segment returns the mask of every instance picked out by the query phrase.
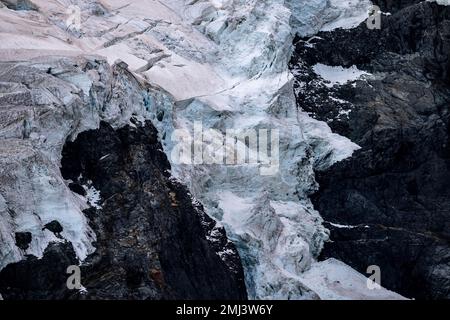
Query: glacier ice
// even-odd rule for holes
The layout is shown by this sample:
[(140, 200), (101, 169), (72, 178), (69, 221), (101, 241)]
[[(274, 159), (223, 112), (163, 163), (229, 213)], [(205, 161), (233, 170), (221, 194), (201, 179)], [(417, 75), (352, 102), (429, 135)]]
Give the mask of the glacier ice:
[[(313, 207), (308, 197), (317, 189), (313, 170), (327, 167), (350, 156), (359, 147), (349, 140), (333, 133), (325, 123), (312, 119), (296, 105), (293, 90), (293, 77), (287, 69), (295, 33), (305, 36), (313, 35), (321, 29), (350, 28), (365, 19), (370, 1), (364, 0), (197, 0), (148, 0), (138, 1), (110, 0), (101, 2), (101, 12), (97, 14), (99, 2), (92, 0), (79, 0), (83, 22), (79, 32), (67, 31), (65, 11), (69, 1), (33, 0), (40, 8), (39, 12), (14, 12), (0, 8), (0, 60), (27, 59), (50, 54), (72, 56), (83, 54), (105, 56), (111, 65), (119, 59), (125, 62), (138, 81), (146, 82), (152, 89), (150, 93), (138, 93), (125, 81), (116, 85), (120, 93), (111, 92), (117, 99), (104, 110), (92, 112), (83, 109), (75, 117), (80, 121), (77, 132), (97, 127), (100, 117), (117, 127), (127, 123), (133, 113), (142, 118), (150, 117), (158, 129), (166, 154), (170, 155), (176, 143), (170, 139), (175, 129), (192, 131), (195, 122), (224, 133), (228, 129), (275, 129), (279, 131), (280, 160), (278, 173), (272, 176), (259, 175), (259, 165), (224, 166), (220, 165), (183, 165), (172, 162), (172, 174), (185, 183), (195, 197), (203, 203), (207, 212), (224, 226), (238, 248), (244, 264), (249, 296), (254, 299), (312, 299), (321, 297), (320, 290), (300, 276), (317, 265), (316, 259), (328, 234), (319, 213)], [(80, 211), (86, 203), (59, 186), (64, 184), (56, 172), (45, 174), (36, 166), (31, 187), (39, 189), (50, 197), (41, 197), (34, 206), (45, 212), (45, 219), (52, 219), (56, 211), (64, 207), (64, 225), (68, 239), (75, 245), (80, 260), (93, 250), (91, 243), (93, 235)], [(24, 254), (13, 248), (14, 240), (7, 237), (18, 228), (32, 230), (38, 241), (29, 252), (39, 256), (52, 236), (37, 230), (40, 225), (29, 209), (23, 218), (11, 219), (0, 196), (1, 240), (12, 245), (0, 257), (3, 264), (19, 260)], [(33, 125), (33, 136), (50, 138), (51, 150), (39, 150), (45, 157), (42, 167), (57, 170), (61, 146), (68, 136), (68, 121), (62, 117), (60, 124), (64, 130), (55, 130), (42, 124), (43, 130)], [(69, 107), (98, 84), (99, 75), (94, 73), (61, 75), (70, 86), (60, 96)], [(351, 281), (362, 282), (350, 268), (343, 268)], [(136, 100), (144, 94), (146, 109)], [(28, 32), (29, 20), (33, 25), (33, 35)], [(53, 180), (51, 188), (42, 179)], [(80, 92), (75, 96), (70, 90)], [(41, 68), (49, 68), (44, 62)]]
[[(92, 62), (87, 58), (50, 59), (44, 57), (16, 64), (15, 68), (5, 71), (19, 83), (26, 83), (31, 90), (30, 102), (33, 100), (34, 108), (26, 106), (12, 104), (9, 109), (1, 111), (0, 137), (2, 141), (0, 148), (0, 241), (0, 269), (29, 255), (40, 257), (50, 242), (63, 241), (43, 226), (56, 219), (62, 226), (61, 236), (72, 243), (78, 258), (82, 261), (95, 250), (92, 244), (96, 237), (82, 211), (91, 205), (98, 206), (99, 193), (88, 185), (87, 199), (72, 192), (68, 187), (69, 182), (62, 178), (60, 170), (61, 152), (66, 141), (75, 138), (77, 134), (86, 130), (97, 128), (101, 120), (110, 122), (116, 128), (130, 123), (130, 118), (143, 119), (150, 119), (150, 115), (144, 105), (142, 88), (134, 78), (128, 78), (125, 72), (112, 83), (112, 73), (122, 74), (119, 66), (114, 68), (99, 60), (97, 67), (84, 72)], [(14, 236), (16, 232), (30, 232), (33, 240), (25, 251), (16, 246)], [(156, 100), (162, 98), (160, 93), (149, 90), (147, 94)], [(17, 88), (16, 95), (26, 98), (28, 93)], [(36, 70), (44, 70), (41, 76), (29, 76), (39, 74)], [(99, 77), (103, 77), (103, 82), (98, 81)], [(106, 89), (103, 84), (109, 85)]]
[[(316, 296), (297, 276), (310, 268), (328, 235), (318, 212), (313, 209), (308, 197), (317, 187), (314, 178), (314, 169), (328, 166), (351, 155), (359, 147), (347, 139), (333, 134), (326, 124), (311, 119), (296, 106), (292, 88), (292, 78), (287, 66), (292, 48), (292, 42), (295, 32), (308, 33), (299, 26), (295, 30), (291, 24), (297, 12), (291, 11), (284, 1), (227, 1), (218, 8), (214, 6), (206, 10), (204, 1), (198, 1), (188, 13), (196, 22), (197, 28), (214, 42), (212, 53), (203, 52), (204, 56), (217, 55), (209, 64), (212, 72), (209, 93), (199, 92), (189, 98), (183, 97), (175, 111), (174, 128), (192, 129), (195, 121), (201, 121), (203, 125), (224, 132), (228, 128), (246, 129), (255, 128), (278, 129), (280, 133), (280, 171), (274, 176), (260, 176), (255, 166), (186, 166), (174, 164), (173, 170), (177, 176), (185, 182), (196, 197), (205, 205), (207, 212), (223, 224), (240, 251), (246, 273), (246, 281), (250, 297), (257, 299), (280, 298), (298, 299)], [(163, 87), (176, 96), (180, 80), (174, 83)], [(163, 136), (170, 136), (170, 130), (164, 122), (159, 128)], [(166, 151), (173, 149), (173, 142), (165, 140)], [(208, 74), (201, 68), (202, 83)], [(315, 28), (315, 32), (325, 24), (325, 20)], [(326, 3), (317, 1), (316, 5), (326, 7)], [(181, 9), (172, 1), (172, 9)]]

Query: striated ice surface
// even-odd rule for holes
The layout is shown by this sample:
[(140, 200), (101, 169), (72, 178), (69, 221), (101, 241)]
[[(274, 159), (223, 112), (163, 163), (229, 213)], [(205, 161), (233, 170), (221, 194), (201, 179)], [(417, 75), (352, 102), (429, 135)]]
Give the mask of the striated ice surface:
[[(352, 296), (341, 294), (339, 283), (330, 287), (301, 275), (319, 268), (316, 259), (329, 234), (322, 224), (322, 219), (309, 200), (309, 195), (318, 188), (314, 176), (314, 169), (325, 168), (350, 156), (359, 147), (346, 138), (332, 133), (327, 124), (313, 119), (296, 106), (293, 90), (293, 77), (287, 69), (295, 33), (305, 36), (324, 30), (353, 27), (365, 19), (370, 2), (365, 0), (186, 0), (98, 1), (32, 0), (40, 8), (38, 12), (17, 12), (0, 8), (0, 60), (15, 60), (55, 54), (75, 56), (88, 53), (104, 56), (111, 64), (120, 58), (139, 80), (149, 83), (165, 97), (172, 97), (163, 103), (154, 95), (148, 95), (149, 112), (138, 110), (141, 117), (151, 117), (159, 131), (166, 153), (172, 161), (172, 174), (185, 183), (195, 197), (203, 203), (207, 212), (225, 227), (229, 236), (237, 246), (243, 261), (249, 297), (255, 299), (301, 299), (366, 297), (356, 288)], [(261, 174), (264, 164), (228, 165), (178, 164), (171, 156), (178, 141), (171, 140), (176, 129), (192, 134), (197, 122), (202, 128), (225, 134), (227, 130), (267, 129), (279, 131), (279, 162), (273, 175)], [(93, 239), (81, 210), (86, 201), (57, 186), (64, 184), (56, 173), (46, 175), (37, 167), (33, 173), (33, 187), (50, 196), (41, 196), (35, 205), (46, 220), (51, 219), (61, 208), (65, 209), (67, 237), (78, 249), (78, 256), (82, 259), (94, 249), (90, 244)], [(51, 235), (37, 230), (40, 225), (30, 213), (20, 218), (10, 219), (0, 196), (1, 241), (13, 245), (12, 231), (20, 229), (36, 232), (39, 240), (28, 253), (40, 254), (50, 240)], [(132, 115), (118, 103), (103, 111), (102, 118), (119, 125)], [(61, 147), (66, 135), (50, 130), (44, 134), (57, 137), (52, 144), (59, 147), (48, 153), (50, 163), (41, 166), (56, 171)], [(72, 4), (79, 5), (82, 15), (80, 28), (76, 30), (66, 28), (67, 7)], [(363, 288), (366, 279), (350, 268), (339, 265), (339, 273), (358, 288)], [(93, 80), (86, 75), (67, 75), (67, 81), (88, 94)], [(24, 255), (11, 245), (2, 263), (16, 261)], [(98, 125), (96, 120), (82, 127), (88, 129)], [(95, 190), (91, 190), (90, 197), (97, 206)], [(28, 32), (31, 20), (33, 33)]]

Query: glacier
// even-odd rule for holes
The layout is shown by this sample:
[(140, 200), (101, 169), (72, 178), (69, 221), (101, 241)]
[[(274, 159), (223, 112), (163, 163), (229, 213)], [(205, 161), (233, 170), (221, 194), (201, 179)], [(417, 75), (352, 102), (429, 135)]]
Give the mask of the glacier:
[[(312, 119), (296, 105), (293, 89), (293, 77), (288, 68), (295, 35), (311, 36), (320, 30), (353, 27), (366, 19), (370, 0), (266, 0), (148, 0), (129, 2), (122, 0), (95, 1), (91, 0), (69, 1), (33, 0), (39, 11), (15, 11), (0, 7), (0, 60), (24, 60), (49, 55), (77, 56), (86, 54), (105, 57), (110, 64), (123, 61), (136, 78), (153, 88), (146, 96), (151, 107), (146, 111), (136, 105), (135, 110), (124, 110), (113, 104), (105, 110), (80, 116), (81, 123), (75, 132), (70, 132), (71, 139), (80, 131), (98, 127), (101, 118), (119, 127), (128, 124), (133, 113), (144, 119), (151, 119), (159, 132), (166, 154), (170, 155), (176, 143), (171, 138), (177, 129), (192, 132), (195, 122), (224, 133), (229, 129), (275, 129), (279, 131), (279, 171), (273, 176), (259, 175), (260, 165), (184, 165), (172, 162), (172, 174), (186, 185), (194, 197), (204, 205), (207, 213), (225, 227), (230, 238), (236, 245), (243, 261), (249, 297), (253, 299), (302, 299), (374, 297), (367, 292), (364, 277), (339, 261), (316, 262), (328, 233), (319, 214), (313, 207), (308, 197), (318, 189), (313, 170), (325, 168), (352, 155), (359, 147), (348, 139), (333, 133), (326, 123)], [(49, 242), (55, 240), (49, 232), (40, 230), (42, 224), (32, 213), (37, 209), (40, 218), (49, 221), (63, 208), (65, 218), (62, 223), (81, 261), (95, 249), (91, 243), (96, 239), (81, 211), (88, 206), (86, 202), (70, 192), (58, 172), (61, 147), (69, 135), (69, 129), (46, 128), (44, 133), (33, 133), (37, 141), (43, 136), (51, 138), (51, 150), (45, 150), (42, 168), (36, 167), (32, 177), (33, 194), (42, 194), (23, 215), (11, 220), (3, 205), (14, 200), (19, 205), (27, 190), (20, 195), (0, 195), (1, 241), (10, 244), (3, 254), (0, 267), (23, 258), (10, 237), (12, 230), (31, 231), (37, 240), (26, 253), (40, 256)], [(323, 278), (335, 269), (340, 278), (355, 284), (353, 293), (338, 287), (336, 280), (333, 287), (310, 279)], [(66, 77), (68, 83), (80, 91), (89, 92), (95, 83), (95, 73), (88, 79), (75, 74)], [(67, 15), (66, 8), (72, 4), (79, 5), (82, 14), (80, 28), (75, 30), (66, 26)], [(399, 298), (396, 294), (381, 289), (376, 297)], [(23, 161), (33, 161), (30, 156), (24, 150), (20, 152)], [(119, 99), (137, 99), (133, 95)], [(33, 33), (29, 32), (29, 23), (33, 25)], [(71, 94), (66, 94), (64, 99), (70, 99)]]

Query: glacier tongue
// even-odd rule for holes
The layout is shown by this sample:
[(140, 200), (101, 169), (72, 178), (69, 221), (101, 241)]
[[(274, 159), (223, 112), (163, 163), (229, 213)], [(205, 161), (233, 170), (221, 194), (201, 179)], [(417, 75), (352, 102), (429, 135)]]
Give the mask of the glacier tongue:
[[(249, 129), (262, 128), (279, 131), (279, 172), (272, 176), (259, 175), (258, 166), (245, 165), (241, 166), (173, 165), (173, 172), (188, 185), (195, 196), (205, 205), (207, 212), (223, 224), (239, 249), (244, 265), (249, 296), (255, 299), (296, 299), (317, 298), (316, 294), (306, 286), (298, 276), (310, 268), (328, 236), (318, 212), (313, 209), (308, 197), (317, 187), (314, 178), (314, 168), (328, 166), (351, 155), (359, 147), (347, 139), (333, 134), (326, 124), (313, 120), (297, 108), (293, 94), (291, 74), (287, 70), (292, 47), (292, 42), (296, 31), (306, 33), (310, 30), (293, 29), (292, 23), (300, 12), (291, 11), (284, 1), (225, 1), (219, 2), (198, 1), (186, 8), (178, 6), (179, 1), (169, 1), (168, 6), (187, 20), (193, 21), (196, 29), (213, 41), (209, 51), (201, 51), (209, 65), (196, 70), (199, 74), (187, 74), (186, 81), (194, 81), (198, 77), (202, 82), (188, 83), (189, 96), (182, 96), (172, 115), (175, 129), (184, 128), (192, 132), (195, 122), (200, 122), (206, 127), (224, 132), (228, 129)], [(186, 93), (183, 81), (175, 77), (170, 80), (164, 79), (159, 84), (176, 97)], [(153, 68), (147, 74), (149, 81), (154, 81), (174, 65), (161, 65)], [(170, 137), (171, 133), (164, 121), (159, 127), (162, 136)], [(167, 153), (173, 149), (173, 142), (166, 139), (165, 144)], [(326, 1), (315, 1), (317, 8), (326, 9)], [(209, 80), (208, 93), (204, 93), (205, 78)], [(317, 24), (315, 32), (328, 21), (324, 20), (321, 24)]]
[[(3, 25), (0, 30), (2, 59), (18, 58), (23, 59), (50, 54), (78, 55), (87, 53), (105, 56), (111, 64), (118, 59), (125, 61), (136, 76), (173, 96), (175, 103), (152, 104), (153, 120), (159, 131), (166, 152), (169, 156), (177, 143), (170, 138), (176, 129), (192, 131), (197, 121), (206, 129), (212, 128), (223, 133), (228, 129), (266, 129), (279, 131), (279, 171), (274, 175), (260, 175), (260, 165), (184, 165), (172, 162), (174, 175), (187, 184), (193, 195), (201, 201), (209, 214), (224, 225), (240, 252), (244, 265), (249, 296), (254, 299), (303, 299), (320, 297), (301, 275), (315, 265), (315, 260), (328, 236), (319, 213), (315, 211), (308, 196), (318, 188), (314, 176), (314, 169), (327, 167), (351, 155), (359, 147), (347, 139), (332, 133), (327, 125), (311, 118), (297, 107), (293, 93), (293, 80), (288, 68), (294, 34), (311, 35), (323, 28), (350, 27), (364, 19), (369, 1), (363, 0), (340, 1), (318, 0), (163, 0), (150, 0), (138, 1), (111, 0), (99, 2), (92, 0), (75, 1), (83, 11), (81, 29), (76, 32), (65, 27), (67, 1), (32, 0), (40, 8), (39, 12), (17, 13), (4, 9), (0, 10)], [(26, 29), (16, 27), (23, 24), (23, 19), (34, 20), (34, 35), (30, 36)], [(116, 117), (124, 118), (120, 110), (107, 110), (106, 118), (113, 122)], [(69, 79), (82, 87), (87, 84), (85, 80)], [(348, 273), (349, 281), (361, 281), (352, 273)], [(8, 40), (11, 33), (16, 33), (15, 41)]]

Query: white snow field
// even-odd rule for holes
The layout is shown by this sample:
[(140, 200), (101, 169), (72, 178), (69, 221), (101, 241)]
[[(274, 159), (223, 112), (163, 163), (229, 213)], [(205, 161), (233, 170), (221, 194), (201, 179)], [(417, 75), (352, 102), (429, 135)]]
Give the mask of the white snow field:
[[(354, 27), (366, 18), (370, 2), (363, 0), (161, 0), (79, 0), (31, 0), (39, 7), (38, 11), (15, 11), (0, 7), (0, 61), (25, 60), (35, 57), (54, 55), (73, 56), (88, 54), (104, 56), (112, 64), (120, 58), (138, 78), (153, 85), (169, 96), (173, 103), (160, 104), (150, 115), (158, 129), (169, 160), (176, 141), (170, 140), (175, 129), (193, 130), (194, 122), (201, 122), (205, 129), (212, 128), (224, 133), (229, 129), (258, 129), (279, 130), (279, 170), (272, 175), (260, 175), (261, 164), (245, 165), (184, 165), (172, 162), (172, 174), (188, 186), (193, 196), (203, 203), (208, 214), (225, 226), (229, 236), (237, 246), (243, 261), (249, 297), (253, 299), (396, 299), (401, 297), (384, 289), (374, 291), (367, 288), (366, 278), (341, 262), (335, 261), (315, 262), (329, 233), (322, 225), (323, 220), (308, 198), (318, 187), (314, 177), (314, 168), (325, 168), (352, 155), (359, 147), (346, 138), (332, 133), (327, 124), (313, 119), (296, 106), (288, 63), (293, 48), (292, 42), (296, 32), (302, 35), (312, 35), (318, 31)], [(41, 197), (38, 215), (50, 220), (59, 206), (66, 206), (64, 228), (75, 232), (70, 238), (81, 260), (92, 251), (90, 231), (80, 209), (79, 199), (68, 191), (65, 195)], [(2, 216), (0, 224), (0, 240), (9, 243), (9, 259), (0, 262), (0, 267), (22, 258), (10, 235), (13, 230), (30, 231), (35, 235), (41, 232), (32, 216), (28, 215), (10, 222)], [(66, 25), (69, 5), (78, 5), (81, 11), (80, 30), (69, 30)], [(52, 237), (40, 235), (28, 252), (40, 256)], [(87, 92), (92, 84), (85, 79), (72, 78), (67, 80)], [(116, 119), (119, 115), (113, 110), (107, 119)], [(156, 121), (156, 115), (164, 111), (164, 118)], [(0, 213), (6, 215), (1, 208), (3, 201), (0, 194)], [(92, 189), (91, 198), (99, 197)], [(38, 178), (47, 179), (43, 172)], [(57, 161), (60, 155), (52, 154)]]

